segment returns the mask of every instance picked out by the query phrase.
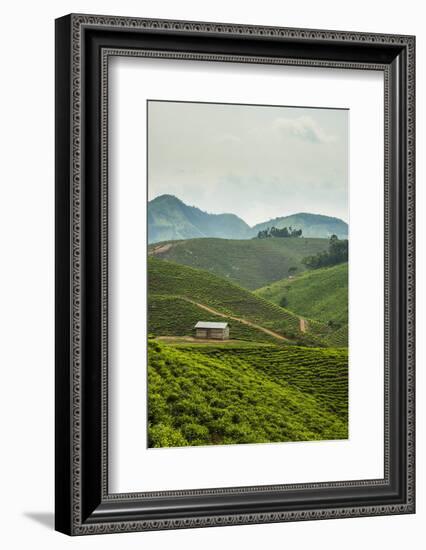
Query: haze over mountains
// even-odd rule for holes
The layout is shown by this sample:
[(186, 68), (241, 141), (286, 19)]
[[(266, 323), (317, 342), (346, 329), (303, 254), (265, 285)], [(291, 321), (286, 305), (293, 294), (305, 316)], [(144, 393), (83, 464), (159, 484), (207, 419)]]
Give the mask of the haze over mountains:
[(333, 234), (337, 235), (339, 239), (344, 239), (348, 238), (348, 224), (338, 218), (318, 214), (304, 213), (298, 213), (292, 215), (276, 218), (257, 224), (252, 228), (253, 236), (257, 235), (258, 231), (272, 227), (281, 228), (290, 226), (294, 229), (302, 229), (302, 236), (316, 238), (328, 238)]
[(161, 195), (148, 202), (148, 227), (149, 243), (164, 241), (208, 237), (235, 239), (243, 239), (250, 238), (250, 227), (235, 214), (209, 214), (195, 207), (187, 205), (173, 195)]
[(302, 213), (281, 217), (266, 221), (251, 227), (235, 214), (226, 213), (222, 214), (210, 214), (193, 206), (189, 206), (173, 195), (161, 195), (148, 202), (148, 236), (150, 244), (164, 241), (211, 237), (227, 239), (250, 239), (256, 236), (259, 231), (273, 226), (281, 228), (290, 226), (294, 229), (302, 229), (303, 237), (327, 238), (334, 234), (342, 239), (348, 237), (348, 226), (344, 221), (337, 218), (316, 214)]

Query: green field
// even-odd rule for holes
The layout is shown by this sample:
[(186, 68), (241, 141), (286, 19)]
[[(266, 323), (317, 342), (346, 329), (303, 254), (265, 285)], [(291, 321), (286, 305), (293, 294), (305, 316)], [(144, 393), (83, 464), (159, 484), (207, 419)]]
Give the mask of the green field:
[(148, 446), (153, 447), (173, 447), (197, 445), (275, 442), (344, 439), (348, 438), (347, 417), (347, 353), (343, 350), (329, 350), (291, 346), (283, 348), (275, 345), (247, 344), (227, 346), (219, 344), (167, 345), (151, 339), (149, 343), (148, 386)]
[(304, 317), (326, 323), (334, 323), (336, 327), (347, 325), (348, 321), (348, 264), (344, 263), (332, 267), (317, 269), (300, 274), (293, 279), (285, 279), (256, 290), (255, 294), (278, 305), (282, 304), (291, 311)]
[(288, 277), (290, 268), (296, 268), (296, 274), (307, 269), (301, 262), (306, 257), (327, 250), (329, 243), (328, 239), (306, 238), (280, 238), (237, 240), (210, 238), (203, 238), (159, 243), (149, 246), (148, 253), (157, 258), (171, 261), (210, 272), (250, 290), (256, 289), (278, 280)]
[[(205, 271), (154, 258), (148, 258), (149, 312), (148, 318), (149, 332), (155, 335), (191, 335), (196, 320), (212, 320), (206, 318), (210, 314), (199, 306), (206, 306), (223, 315), (245, 320), (269, 330), (296, 343), (307, 345), (326, 345), (325, 338), (333, 332), (324, 325), (314, 332), (301, 333), (298, 316), (232, 283)], [(199, 304), (198, 313), (187, 305), (183, 306), (183, 301), (191, 301), (190, 305)], [(168, 303), (167, 312), (161, 305), (166, 297), (174, 297)], [(233, 326), (236, 322), (231, 319), (231, 337), (234, 337)]]

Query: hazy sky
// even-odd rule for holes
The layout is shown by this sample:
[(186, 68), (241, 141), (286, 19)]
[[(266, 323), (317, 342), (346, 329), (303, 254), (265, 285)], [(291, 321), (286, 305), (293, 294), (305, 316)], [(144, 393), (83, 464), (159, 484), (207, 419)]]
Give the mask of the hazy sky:
[(211, 213), (231, 212), (236, 214), (251, 225), (276, 217), (299, 212), (309, 212), (335, 216), (348, 222), (348, 111), (324, 109), (148, 101), (148, 191), (150, 200), (158, 195), (173, 194), (186, 203)]

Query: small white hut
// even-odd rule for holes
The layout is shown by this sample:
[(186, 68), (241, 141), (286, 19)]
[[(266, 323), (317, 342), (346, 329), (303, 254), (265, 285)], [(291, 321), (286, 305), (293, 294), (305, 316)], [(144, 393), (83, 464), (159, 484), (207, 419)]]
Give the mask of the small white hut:
[(195, 326), (195, 338), (213, 339), (224, 340), (229, 338), (229, 327), (228, 323), (224, 322), (210, 322), (198, 321)]

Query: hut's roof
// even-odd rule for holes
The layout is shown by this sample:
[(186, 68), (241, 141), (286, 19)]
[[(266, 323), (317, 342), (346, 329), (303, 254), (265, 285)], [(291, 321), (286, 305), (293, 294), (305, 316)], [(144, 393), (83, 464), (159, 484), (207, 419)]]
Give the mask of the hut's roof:
[(228, 326), (228, 322), (210, 322), (198, 321), (195, 326), (194, 328), (213, 329), (224, 329)]

